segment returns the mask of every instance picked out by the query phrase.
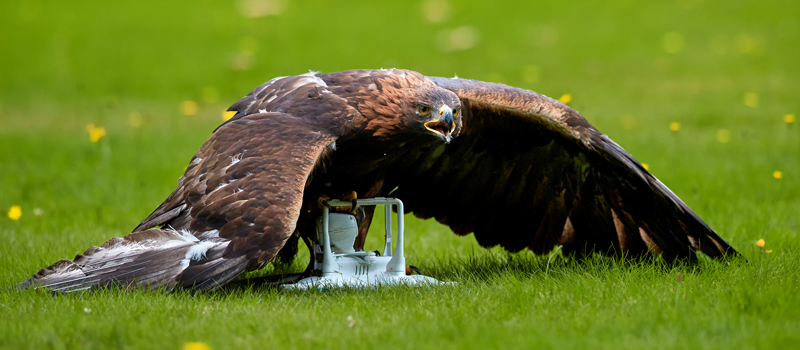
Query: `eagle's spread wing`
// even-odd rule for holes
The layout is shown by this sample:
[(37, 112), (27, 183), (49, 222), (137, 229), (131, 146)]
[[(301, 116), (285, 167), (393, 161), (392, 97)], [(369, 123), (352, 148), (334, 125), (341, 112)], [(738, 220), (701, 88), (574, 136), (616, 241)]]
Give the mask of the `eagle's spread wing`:
[(530, 91), (502, 85), (469, 80), (428, 77), (435, 83), (458, 94), (463, 106), (463, 129), (451, 144), (423, 152), (405, 162), (387, 183), (399, 184), (394, 194), (405, 202), (408, 210), (423, 218), (433, 217), (461, 235), (473, 232), (482, 246), (500, 245), (511, 251), (527, 248), (542, 254), (561, 244), (565, 252), (599, 251), (617, 255), (640, 256), (648, 252), (663, 252), (666, 258), (694, 258), (693, 250), (699, 250), (714, 258), (736, 252), (674, 194), (618, 145), (594, 128), (578, 113), (560, 102)]
[[(311, 172), (326, 148), (336, 140), (335, 136), (306, 124), (303, 120), (290, 115), (278, 113), (260, 113), (242, 117), (219, 128), (195, 155), (176, 189), (159, 208), (133, 231), (138, 231), (157, 225), (178, 229), (187, 229), (200, 239), (219, 238), (231, 241), (226, 253), (233, 255), (244, 255), (261, 263), (270, 260), (295, 228), (301, 205), (304, 189)], [(165, 213), (174, 212), (180, 209), (171, 219), (166, 220)]]
[(20, 286), (37, 285), (50, 286), (55, 290), (71, 291), (112, 284), (142, 284), (168, 287), (181, 286), (197, 289), (209, 289), (226, 283), (245, 270), (257, 267), (272, 259), (295, 229), (299, 215), (304, 189), (311, 173), (326, 149), (336, 138), (329, 133), (313, 128), (299, 118), (279, 113), (260, 113), (242, 117), (219, 128), (195, 155), (176, 189), (163, 204), (127, 236), (110, 240), (100, 247), (91, 248), (72, 261), (61, 261), (41, 271)]
[[(62, 260), (41, 271), (18, 286), (48, 285), (54, 290), (71, 291), (116, 284), (209, 289), (222, 285), (249, 269), (257, 268), (275, 257), (298, 226), (311, 227), (316, 211), (301, 212), (305, 192), (339, 194), (355, 190), (364, 195), (387, 194), (391, 188), (418, 217), (434, 217), (460, 234), (473, 233), (483, 246), (500, 245), (512, 251), (528, 248), (542, 254), (561, 244), (566, 252), (597, 251), (630, 257), (662, 252), (667, 259), (692, 258), (695, 249), (714, 257), (737, 253), (679, 199), (626, 152), (566, 105), (532, 92), (501, 85), (460, 79), (428, 78), (414, 72), (399, 70), (359, 70), (319, 75), (312, 73), (270, 80), (230, 107), (238, 114), (218, 128), (195, 155), (175, 191), (129, 235), (92, 247), (72, 261)], [(439, 107), (438, 117), (422, 108)], [(306, 195), (307, 206), (316, 199)], [(449, 145), (450, 133), (458, 135)], [(425, 125), (438, 122), (436, 129)], [(341, 146), (334, 152), (334, 141)]]

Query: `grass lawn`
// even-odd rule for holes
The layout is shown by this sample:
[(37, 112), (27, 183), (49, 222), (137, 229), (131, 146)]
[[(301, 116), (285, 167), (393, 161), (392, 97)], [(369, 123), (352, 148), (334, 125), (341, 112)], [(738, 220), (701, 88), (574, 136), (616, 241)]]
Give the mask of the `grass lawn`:
[[(654, 263), (630, 264), (597, 257), (579, 262), (554, 255), (541, 257), (479, 248), (472, 237), (457, 237), (438, 223), (407, 218), (406, 259), (429, 275), (458, 284), (439, 288), (397, 288), (299, 293), (241, 286), (201, 295), (116, 290), (54, 297), (33, 291), (0, 292), (0, 348), (181, 349), (186, 342), (202, 342), (214, 349), (243, 348), (635, 348), (794, 348), (800, 341), (800, 120), (787, 124), (786, 115), (800, 113), (800, 3), (793, 0), (705, 0), (548, 3), (480, 1), (365, 3), (309, 1), (73, 1), (7, 0), (0, 3), (0, 275), (0, 289), (22, 281), (42, 267), (129, 232), (170, 193), (194, 153), (222, 119), (222, 111), (254, 87), (275, 76), (359, 68), (400, 67), (430, 75), (453, 76), (501, 82), (557, 97), (570, 93), (571, 105), (643, 163), (750, 261), (725, 265), (704, 259), (696, 266), (664, 267)], [(105, 128), (105, 137), (93, 144), (85, 125)], [(13, 205), (22, 208), (18, 221), (5, 216)], [(252, 17), (265, 7), (278, 15)], [(302, 270), (307, 256), (302, 255), (293, 267)], [(767, 242), (764, 251), (755, 245), (762, 237)]]

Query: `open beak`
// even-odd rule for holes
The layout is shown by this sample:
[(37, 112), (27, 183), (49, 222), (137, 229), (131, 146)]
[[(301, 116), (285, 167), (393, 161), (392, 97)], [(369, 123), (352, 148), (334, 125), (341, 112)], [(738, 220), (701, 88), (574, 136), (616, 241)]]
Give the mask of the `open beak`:
[(453, 113), (452, 109), (448, 106), (444, 105), (440, 109), (438, 113), (438, 119), (432, 120), (423, 124), (427, 129), (440, 135), (443, 140), (449, 143), (451, 140), (451, 133), (455, 127)]

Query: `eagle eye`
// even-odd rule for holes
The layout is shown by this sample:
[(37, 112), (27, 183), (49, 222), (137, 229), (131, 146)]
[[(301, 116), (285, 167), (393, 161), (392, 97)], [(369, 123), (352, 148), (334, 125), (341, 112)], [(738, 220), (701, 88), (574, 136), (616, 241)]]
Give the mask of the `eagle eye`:
[(420, 115), (425, 116), (429, 115), (431, 112), (431, 108), (428, 106), (424, 105), (420, 105), (417, 107), (417, 111)]
[(460, 108), (456, 108), (453, 112), (453, 117), (457, 117), (458, 116), (460, 112)]

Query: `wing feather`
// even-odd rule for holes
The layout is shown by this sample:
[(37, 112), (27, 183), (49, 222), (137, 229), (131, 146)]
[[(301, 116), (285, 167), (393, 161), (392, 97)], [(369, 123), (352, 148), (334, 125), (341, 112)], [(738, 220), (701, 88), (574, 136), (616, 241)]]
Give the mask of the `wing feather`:
[(699, 250), (714, 258), (737, 253), (673, 193), (619, 146), (594, 128), (577, 112), (560, 102), (534, 92), (502, 85), (469, 80), (428, 77), (437, 85), (455, 92), (462, 101), (464, 112), (461, 134), (442, 151), (429, 149), (418, 152), (396, 168), (396, 174), (387, 183), (400, 185), (394, 195), (405, 200), (407, 209), (424, 218), (432, 217), (449, 226), (458, 234), (473, 232), (479, 243), (485, 246), (500, 245), (511, 251), (527, 248), (544, 254), (560, 244), (569, 254), (596, 251), (612, 255), (638, 256), (661, 253), (668, 259), (682, 258), (695, 259), (693, 251)]
[(190, 167), (179, 181), (180, 186), (136, 231), (147, 229), (149, 223), (161, 221), (152, 219), (181, 207), (186, 206), (181, 215), (190, 218), (180, 227), (175, 227), (168, 221), (163, 224), (178, 229), (185, 228), (194, 233), (215, 231), (218, 237), (232, 241), (225, 254), (243, 255), (262, 263), (272, 258), (295, 228), (302, 200), (302, 195), (309, 176), (325, 150), (336, 138), (333, 134), (305, 123), (296, 117), (281, 113), (256, 113), (239, 118), (218, 129), (194, 157)]
[(102, 286), (131, 284), (171, 288), (179, 286), (195, 289), (213, 289), (228, 282), (244, 271), (258, 267), (274, 258), (296, 227), (305, 187), (317, 161), (336, 137), (324, 130), (318, 129), (291, 115), (280, 113), (261, 113), (241, 117), (217, 130), (195, 155), (175, 191), (129, 235), (107, 241), (102, 247), (89, 249), (73, 261), (60, 261), (18, 286), (23, 287), (42, 285), (61, 291), (73, 291)]

